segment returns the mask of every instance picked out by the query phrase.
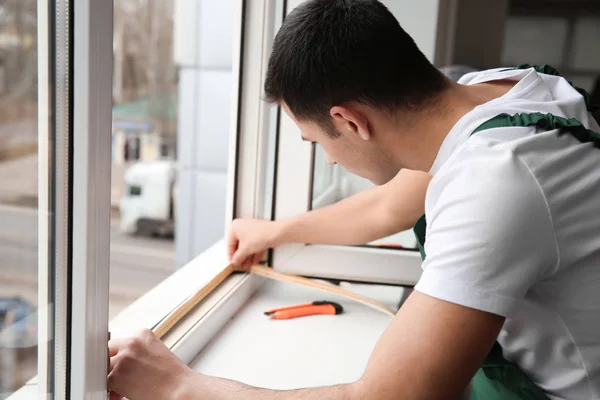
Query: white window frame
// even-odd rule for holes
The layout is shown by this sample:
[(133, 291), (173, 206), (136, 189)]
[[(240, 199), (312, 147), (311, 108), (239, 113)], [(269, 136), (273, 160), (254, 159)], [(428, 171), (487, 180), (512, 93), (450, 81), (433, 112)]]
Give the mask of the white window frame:
[[(279, 247), (273, 251), (273, 264), (276, 269), (285, 272), (316, 277), (405, 285), (414, 286), (421, 275), (421, 259), (418, 251), (375, 248), (366, 246), (344, 246), (288, 244)], [(285, 113), (281, 113), (279, 139), (277, 170), (277, 182), (275, 196), (275, 219), (282, 219), (301, 214), (311, 210), (311, 203), (313, 159), (313, 151), (310, 143), (302, 141), (300, 131), (292, 120)], [(288, 12), (301, 3), (303, 0), (287, 0), (287, 8)]]
[[(265, 204), (269, 203), (268, 192), (270, 169), (268, 164), (274, 115), (279, 112), (278, 108), (267, 104), (263, 100), (263, 84), (268, 61), (270, 47), (277, 25), (281, 23), (283, 14), (278, 15), (278, 0), (249, 1), (239, 0), (237, 9), (234, 54), (234, 104), (232, 114), (228, 174), (228, 204), (225, 224), (229, 225), (234, 218), (257, 218), (265, 214)], [(124, 310), (110, 324), (111, 337), (127, 336), (143, 327), (151, 329), (190, 296), (202, 288), (229, 266), (224, 238), (198, 256)], [(184, 362), (189, 363), (259, 287), (265, 278), (243, 273), (232, 273), (198, 306), (188, 314), (163, 337), (164, 343)]]
[(106, 376), (107, 366), (109, 274), (111, 159), (112, 102), (113, 12), (112, 2), (89, 0), (78, 0), (73, 12), (73, 75), (69, 80), (73, 95), (73, 112), (72, 236), (72, 292), (70, 330), (71, 335), (70, 356), (70, 398), (100, 399), (106, 397)]
[[(111, 128), (110, 116), (112, 40), (112, 2), (92, 0), (78, 0), (74, 20), (75, 47), (74, 128), (77, 134), (73, 144), (73, 163), (78, 166), (73, 175), (73, 264), (79, 266), (73, 271), (71, 317), (71, 349), (60, 348), (70, 355), (70, 365), (77, 365), (62, 382), (70, 381), (71, 398), (106, 399), (107, 350), (108, 330), (112, 338), (127, 336), (142, 328), (151, 329), (189, 297), (229, 267), (224, 239), (219, 241), (133, 303), (108, 323), (109, 216)], [(280, 110), (263, 102), (262, 89), (270, 47), (277, 25), (281, 23), (283, 13), (278, 13), (278, 0), (249, 1), (239, 0), (237, 4), (234, 40), (234, 104), (232, 115), (228, 186), (227, 226), (236, 217), (254, 218), (264, 215), (271, 182), (267, 173), (274, 173), (274, 167), (268, 165), (273, 121)], [(233, 273), (184, 319), (165, 335), (163, 341), (183, 360), (189, 363), (263, 282), (264, 278), (244, 273)], [(46, 372), (41, 370), (37, 378), (11, 396), (11, 400), (30, 399), (32, 388), (37, 382), (39, 397), (45, 397), (48, 385), (40, 380)], [(47, 53), (41, 52), (40, 65), (48, 60)], [(41, 218), (39, 226), (46, 226)], [(40, 75), (42, 86), (45, 75)], [(66, 400), (65, 395), (55, 397)], [(40, 113), (42, 128), (44, 119)]]
[[(232, 112), (228, 173), (228, 203), (225, 221), (227, 227), (235, 217), (254, 218), (262, 215), (267, 201), (266, 191), (269, 180), (267, 176), (269, 147), (273, 114), (278, 112), (277, 108), (266, 104), (262, 99), (262, 87), (267, 66), (270, 46), (278, 20), (277, 15), (277, 0), (250, 1), (239, 0), (237, 4), (233, 54), (234, 76), (233, 88), (235, 101)], [(141, 328), (151, 329), (193, 294), (204, 287), (215, 277), (229, 267), (225, 242), (223, 238), (129, 306), (110, 322), (111, 337), (126, 337)], [(169, 331), (163, 340), (183, 361), (190, 362), (219, 329), (224, 325), (262, 283), (264, 279), (255, 275), (232, 273), (200, 305)]]
[[(237, 99), (232, 109), (228, 173), (228, 203), (225, 221), (227, 227), (234, 218), (257, 218), (265, 215), (265, 204), (269, 203), (268, 186), (272, 183), (268, 176), (271, 172), (268, 164), (270, 151), (273, 120), (279, 110), (263, 101), (263, 84), (267, 66), (270, 46), (277, 25), (281, 23), (283, 14), (278, 14), (277, 0), (250, 1), (239, 0), (237, 4), (233, 54), (234, 66), (233, 98)], [(223, 238), (129, 306), (110, 322), (111, 337), (128, 336), (140, 328), (151, 329), (189, 297), (205, 286), (215, 277), (229, 267), (225, 241)], [(264, 279), (254, 275), (242, 273), (233, 273), (193, 310), (163, 337), (164, 343), (181, 359), (187, 363), (191, 362), (199, 352), (260, 286)]]
[[(109, 73), (96, 70), (104, 65), (103, 58), (110, 61), (112, 30), (112, 7), (109, 2), (82, 0), (76, 10), (75, 20), (76, 46), (75, 67), (78, 73), (75, 103), (83, 113), (73, 121), (82, 138), (74, 142), (74, 161), (81, 170), (74, 175), (74, 218), (78, 223), (73, 227), (74, 262), (81, 262), (85, 267), (73, 275), (73, 299), (71, 364), (83, 367), (71, 370), (71, 398), (105, 398), (106, 380), (106, 343), (108, 326), (113, 338), (127, 336), (141, 328), (152, 328), (193, 294), (229, 267), (224, 239), (218, 242), (126, 308), (113, 321), (108, 322), (108, 274), (109, 192), (110, 138), (97, 134), (110, 132), (110, 119), (102, 104), (109, 92), (111, 79)], [(263, 102), (263, 83), (275, 29), (282, 19), (278, 14), (278, 0), (238, 1), (234, 50), (234, 102), (231, 131), (226, 224), (239, 217), (250, 218), (264, 216), (268, 195), (269, 177), (264, 172), (270, 170), (268, 157), (274, 114), (284, 116), (279, 108)], [(244, 273), (233, 273), (162, 339), (185, 362), (189, 363), (259, 287), (264, 278)], [(276, 207), (277, 215), (290, 214), (282, 195), (292, 196), (300, 184), (307, 196), (302, 203), (305, 211), (309, 206), (310, 180), (312, 160), (310, 145), (299, 140), (299, 135), (289, 118), (279, 118), (279, 162), (276, 166), (277, 184), (274, 199), (285, 203)], [(358, 252), (365, 263), (348, 262), (364, 271), (364, 265), (376, 264), (381, 256), (390, 253), (397, 259), (398, 251), (320, 246), (314, 246), (309, 253), (299, 249), (304, 258), (313, 257), (301, 272), (305, 275), (323, 276), (323, 267), (336, 257), (336, 250), (343, 256), (352, 258), (352, 252)], [(296, 150), (291, 152), (295, 167), (303, 167), (293, 190), (286, 189), (281, 161), (290, 145)], [(350, 268), (342, 275), (353, 280), (387, 282), (375, 274), (368, 278)], [(12, 395), (11, 400), (28, 399), (30, 386)], [(276, 269), (285, 271), (289, 266), (282, 262), (272, 266)], [(88, 349), (78, 354), (85, 342)], [(396, 279), (392, 283), (407, 283)]]
[[(38, 398), (43, 398), (50, 393), (57, 370), (56, 360), (65, 359), (67, 354), (61, 355), (55, 354), (52, 338), (54, 338), (54, 325), (61, 323), (58, 319), (54, 322), (54, 308), (56, 304), (50, 285), (53, 272), (49, 264), (50, 255), (53, 251), (49, 235), (54, 234), (50, 220), (53, 216), (50, 207), (50, 182), (52, 163), (50, 157), (50, 149), (52, 145), (50, 116), (51, 98), (53, 83), (51, 85), (50, 44), (50, 16), (52, 12), (50, 2), (38, 1), (37, 6), (38, 80), (38, 358), (37, 393)], [(57, 280), (61, 279), (57, 272), (53, 274)], [(54, 368), (53, 372), (49, 374), (48, 368)], [(52, 358), (56, 361), (51, 366)]]
[(272, 118), (274, 113), (278, 113), (277, 107), (272, 106), (263, 101), (263, 87), (270, 51), (271, 43), (274, 37), (276, 26), (281, 23), (276, 13), (278, 0), (264, 0), (260, 1), (239, 1), (242, 21), (239, 25), (244, 28), (234, 54), (234, 73), (237, 79), (233, 86), (236, 90), (234, 98), (238, 99), (233, 108), (232, 113), (233, 118), (231, 132), (236, 134), (230, 140), (228, 175), (229, 179), (228, 194), (229, 206), (226, 221), (227, 226), (234, 218), (248, 218), (257, 217), (264, 213), (264, 203), (271, 201), (265, 197), (267, 181), (266, 177), (268, 169), (269, 138)]

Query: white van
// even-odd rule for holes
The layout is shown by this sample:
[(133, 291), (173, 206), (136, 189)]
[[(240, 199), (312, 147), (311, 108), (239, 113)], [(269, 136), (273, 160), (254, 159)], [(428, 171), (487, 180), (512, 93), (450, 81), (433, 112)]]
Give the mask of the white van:
[(146, 236), (163, 235), (174, 235), (175, 209), (174, 205), (175, 197), (176, 167), (174, 161), (154, 161), (156, 162), (134, 164), (126, 172), (124, 178), (124, 194), (120, 200), (120, 228), (122, 232), (129, 234), (137, 234)]

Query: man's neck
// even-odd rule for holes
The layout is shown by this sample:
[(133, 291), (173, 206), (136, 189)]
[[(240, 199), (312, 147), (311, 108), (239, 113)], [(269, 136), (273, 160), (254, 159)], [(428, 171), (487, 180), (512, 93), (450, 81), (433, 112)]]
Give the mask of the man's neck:
[[(440, 97), (434, 106), (427, 110), (423, 110), (409, 118), (410, 123), (396, 126), (400, 126), (400, 132), (391, 139), (397, 141), (390, 148), (398, 150), (392, 157), (398, 161), (399, 167), (427, 172), (430, 170), (447, 135), (460, 119), (476, 107), (504, 95), (515, 85), (515, 81), (494, 81), (470, 86), (453, 83)], [(408, 120), (404, 116), (404, 121)]]

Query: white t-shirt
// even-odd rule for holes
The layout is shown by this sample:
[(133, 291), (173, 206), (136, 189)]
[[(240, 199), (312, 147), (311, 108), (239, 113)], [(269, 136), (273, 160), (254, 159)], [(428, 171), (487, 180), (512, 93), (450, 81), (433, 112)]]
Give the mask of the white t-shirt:
[(503, 349), (505, 358), (519, 365), (539, 387), (546, 391), (551, 399), (600, 399), (600, 149), (580, 142), (569, 133), (558, 135), (556, 130), (547, 132), (535, 127), (492, 128), (470, 135), (480, 124), (501, 113), (523, 113), (538, 112), (576, 118), (588, 128), (600, 132), (598, 125), (587, 111), (582, 96), (563, 78), (537, 73), (534, 69), (504, 71), (498, 69), (467, 74), (458, 82), (469, 85), (500, 79), (519, 81), (506, 95), (477, 107), (458, 121), (445, 139), (430, 172), (433, 176), (426, 197), (427, 232), (422, 276), (415, 290), (440, 299), (508, 317), (498, 338)]

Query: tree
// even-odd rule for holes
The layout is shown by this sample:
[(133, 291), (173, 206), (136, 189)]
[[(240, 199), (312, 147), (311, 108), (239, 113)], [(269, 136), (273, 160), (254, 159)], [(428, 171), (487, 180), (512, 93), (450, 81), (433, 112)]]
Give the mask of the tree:
[(173, 58), (173, 0), (115, 0), (114, 20), (115, 38), (115, 66), (114, 70), (115, 84), (114, 92), (116, 101), (125, 101), (148, 97), (150, 102), (148, 111), (160, 131), (164, 130), (168, 122), (169, 94), (176, 86), (176, 70)]
[(36, 0), (5, 0), (0, 3), (0, 65), (3, 80), (2, 85), (3, 90), (0, 94), (0, 117), (3, 120), (10, 117), (34, 117), (36, 112), (37, 84), (37, 4)]

